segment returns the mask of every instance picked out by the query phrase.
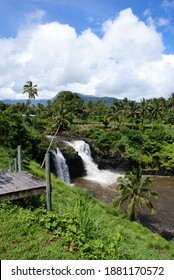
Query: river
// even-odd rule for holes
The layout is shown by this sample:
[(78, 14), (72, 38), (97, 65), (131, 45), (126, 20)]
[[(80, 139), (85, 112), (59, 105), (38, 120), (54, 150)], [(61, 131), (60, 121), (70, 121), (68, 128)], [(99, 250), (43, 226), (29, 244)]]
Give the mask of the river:
[[(152, 216), (148, 209), (144, 208), (142, 214), (136, 208), (136, 219), (140, 221), (143, 225), (160, 234), (168, 240), (173, 239), (174, 227), (174, 177), (153, 176), (154, 178), (154, 182), (151, 187), (153, 191), (154, 190), (158, 193), (159, 197), (157, 200), (152, 197), (151, 199), (156, 208), (156, 213)], [(119, 193), (116, 189), (116, 181), (119, 176), (124, 176), (124, 174), (120, 174), (120, 172), (108, 170), (100, 170), (97, 165), (92, 158), (90, 148), (88, 144), (82, 140), (75, 140), (71, 141), (65, 141), (76, 150), (81, 157), (83, 161), (87, 176), (80, 178), (76, 178), (73, 183), (77, 186), (86, 189), (97, 198), (106, 203), (111, 204), (115, 198)], [(128, 205), (124, 204), (120, 210), (125, 211)]]
[[(148, 209), (144, 209), (143, 214), (142, 214), (137, 211), (137, 218), (143, 225), (160, 234), (166, 237), (169, 232), (169, 237), (166, 238), (171, 240), (171, 232), (174, 232), (174, 177), (153, 176), (154, 182), (151, 188), (156, 191), (157, 191), (159, 196), (157, 200), (152, 198), (154, 204), (156, 208), (156, 214), (151, 215)], [(93, 195), (97, 198), (106, 203), (111, 204), (115, 197), (120, 193), (116, 189), (116, 184), (111, 184), (109, 185), (100, 183), (96, 181), (92, 180), (88, 180), (88, 179), (84, 177), (82, 178), (78, 178), (74, 180), (75, 185), (85, 189), (89, 191)], [(125, 211), (126, 208), (124, 204), (121, 211)]]

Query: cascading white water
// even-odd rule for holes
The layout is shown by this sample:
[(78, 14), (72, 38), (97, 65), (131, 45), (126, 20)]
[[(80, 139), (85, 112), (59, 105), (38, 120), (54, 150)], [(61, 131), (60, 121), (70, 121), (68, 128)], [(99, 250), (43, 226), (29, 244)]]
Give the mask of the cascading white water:
[(65, 183), (70, 184), (70, 178), (68, 166), (67, 167), (66, 161), (64, 157), (58, 147), (57, 150), (58, 151), (52, 151), (53, 155), (53, 159), (55, 168), (56, 176), (65, 182)]
[(71, 146), (77, 151), (79, 155), (82, 159), (84, 163), (85, 168), (87, 173), (87, 176), (84, 178), (91, 180), (96, 181), (102, 184), (108, 185), (116, 183), (117, 178), (121, 175), (120, 174), (107, 170), (100, 170), (97, 165), (93, 160), (91, 156), (91, 151), (89, 146), (85, 141), (81, 140), (76, 140), (72, 142), (66, 142)]

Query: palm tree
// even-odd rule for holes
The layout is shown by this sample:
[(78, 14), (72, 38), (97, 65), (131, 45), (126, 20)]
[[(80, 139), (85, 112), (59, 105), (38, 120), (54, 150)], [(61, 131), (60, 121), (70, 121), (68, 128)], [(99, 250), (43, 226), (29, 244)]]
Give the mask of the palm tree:
[(147, 104), (147, 108), (149, 115), (150, 119), (152, 123), (153, 124), (155, 120), (162, 119), (164, 118), (164, 103), (162, 99), (160, 98), (156, 99), (158, 98), (155, 98), (148, 100)]
[(138, 115), (141, 122), (142, 127), (144, 130), (144, 122), (147, 116), (148, 111), (147, 110), (147, 103), (144, 97), (140, 102), (139, 104), (138, 102), (137, 111), (137, 115)]
[(128, 118), (130, 118), (132, 125), (132, 130), (133, 128), (133, 127), (135, 120), (137, 116), (137, 109), (138, 105), (137, 105), (136, 101), (130, 101), (129, 103), (128, 114)]
[(140, 168), (135, 169), (131, 172), (126, 175), (126, 176), (117, 178), (117, 183), (118, 181), (117, 189), (121, 191), (121, 194), (114, 200), (113, 205), (115, 207), (120, 207), (121, 204), (125, 201), (129, 199), (130, 201), (128, 205), (128, 207), (127, 212), (131, 221), (135, 220), (135, 207), (137, 204), (139, 208), (142, 213), (143, 208), (143, 204), (144, 205), (150, 209), (152, 214), (153, 212), (154, 214), (155, 208), (151, 201), (150, 202), (150, 197), (153, 196), (157, 199), (158, 195), (157, 192), (152, 191), (151, 189), (146, 187), (153, 183), (153, 178), (151, 177), (147, 177), (143, 179), (142, 178), (142, 174)]
[(52, 126), (53, 130), (55, 127), (59, 127), (59, 130), (63, 130), (67, 128), (69, 124), (71, 124), (73, 121), (74, 115), (73, 113), (68, 111), (65, 105), (61, 104), (63, 105), (59, 104), (61, 105), (57, 106), (57, 111), (53, 112), (52, 119), (54, 122), (54, 124)]
[(174, 93), (170, 93), (172, 94), (169, 96), (168, 103), (169, 109), (170, 107), (173, 111), (174, 107)]
[(30, 99), (35, 99), (36, 96), (38, 96), (37, 87), (37, 85), (32, 85), (34, 84), (30, 81), (26, 82), (26, 83), (23, 88), (23, 94), (26, 94), (27, 93), (30, 101)]
[(116, 127), (116, 123), (118, 123), (118, 129), (120, 125), (122, 120), (122, 115), (121, 106), (122, 106), (119, 100), (115, 98), (113, 101), (112, 105), (111, 105), (109, 113), (110, 117), (110, 121), (113, 122), (114, 126), (114, 130)]

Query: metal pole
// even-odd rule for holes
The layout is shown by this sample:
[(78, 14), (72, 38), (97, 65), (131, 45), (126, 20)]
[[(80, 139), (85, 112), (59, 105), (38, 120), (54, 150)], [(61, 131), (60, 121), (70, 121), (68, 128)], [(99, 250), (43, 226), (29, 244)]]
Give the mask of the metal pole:
[(22, 171), (22, 148), (20, 144), (18, 147), (18, 170), (19, 172)]
[(46, 190), (47, 206), (47, 210), (49, 213), (52, 209), (51, 193), (51, 180), (50, 165), (50, 153), (48, 153), (50, 152), (46, 153), (45, 157), (46, 171)]
[(18, 170), (17, 162), (17, 158), (14, 158), (14, 162), (15, 172), (19, 171)]
[(13, 163), (9, 162), (9, 173), (12, 173), (12, 164)]

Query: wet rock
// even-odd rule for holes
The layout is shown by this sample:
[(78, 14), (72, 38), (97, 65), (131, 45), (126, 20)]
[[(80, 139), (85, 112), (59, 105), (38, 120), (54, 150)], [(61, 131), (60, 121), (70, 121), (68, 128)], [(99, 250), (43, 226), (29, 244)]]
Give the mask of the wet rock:
[(163, 230), (160, 234), (162, 237), (169, 241), (172, 240), (174, 240), (174, 232), (169, 231), (165, 230)]
[(74, 178), (82, 177), (86, 175), (86, 173), (83, 162), (81, 158), (78, 154), (79, 153), (73, 152), (75, 151), (71, 152), (70, 151), (68, 152), (62, 151), (62, 153), (66, 160), (67, 165), (68, 165), (70, 176), (71, 179), (76, 179)]
[(123, 158), (120, 154), (116, 154), (115, 156), (111, 156), (108, 154), (105, 155), (99, 158), (95, 158), (95, 159), (97, 163), (99, 168), (102, 169), (118, 169), (126, 171), (130, 170), (131, 168), (129, 161)]

